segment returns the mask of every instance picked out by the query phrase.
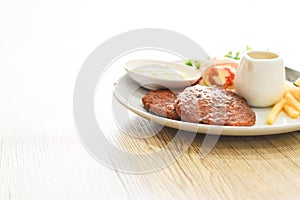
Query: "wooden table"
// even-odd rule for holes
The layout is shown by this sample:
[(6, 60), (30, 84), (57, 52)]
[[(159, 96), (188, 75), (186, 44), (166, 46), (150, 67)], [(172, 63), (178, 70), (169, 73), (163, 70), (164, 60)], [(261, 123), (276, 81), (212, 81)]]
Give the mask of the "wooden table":
[[(205, 135), (198, 134), (191, 145), (181, 158), (169, 166), (151, 173), (131, 174), (120, 172), (106, 167), (98, 162), (85, 150), (75, 130), (72, 114), (72, 89), (76, 76), (76, 72), (68, 79), (64, 79), (69, 71), (61, 71), (61, 75), (56, 75), (56, 82), (50, 81), (56, 72), (40, 70), (36, 68), (28, 69), (13, 69), (7, 68), (2, 70), (0, 82), (0, 88), (4, 97), (1, 101), (0, 164), (0, 199), (269, 199), (300, 199), (300, 132), (296, 132), (277, 135), (250, 137), (220, 137), (216, 145), (206, 157), (200, 158), (199, 151)], [(164, 147), (176, 134), (177, 130), (169, 128), (164, 128), (157, 134), (151, 137), (142, 139), (131, 136), (128, 132), (136, 133), (141, 124), (148, 122), (144, 119), (134, 115), (128, 122), (127, 133), (111, 129), (106, 135), (113, 144), (127, 151), (135, 153), (149, 153)], [(142, 131), (151, 133), (152, 129), (148, 127)], [(33, 79), (28, 79), (33, 73), (37, 76)], [(109, 127), (113, 124), (102, 124), (101, 126)]]
[[(0, 199), (7, 199), (142, 199), (265, 199), (269, 198), (276, 199), (298, 199), (300, 190), (300, 150), (299, 146), (300, 138), (299, 132), (270, 136), (248, 137), (221, 137), (215, 147), (205, 158), (201, 159), (198, 153), (204, 136), (199, 134), (186, 153), (178, 160), (170, 166), (152, 173), (138, 174), (129, 174), (115, 171), (104, 166), (93, 159), (84, 149), (79, 141), (75, 131), (71, 130), (2, 130), (0, 134)], [(135, 139), (129, 136), (125, 136), (119, 141), (131, 151), (148, 153), (161, 147), (172, 139), (176, 131), (165, 127), (160, 133), (148, 139)]]

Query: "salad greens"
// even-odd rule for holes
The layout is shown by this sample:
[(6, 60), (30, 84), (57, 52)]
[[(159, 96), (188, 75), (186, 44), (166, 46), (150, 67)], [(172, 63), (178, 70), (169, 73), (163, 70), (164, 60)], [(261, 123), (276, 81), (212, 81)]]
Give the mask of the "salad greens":
[(196, 69), (200, 69), (201, 64), (200, 61), (196, 60), (187, 60), (185, 63), (185, 65), (193, 67), (193, 65)]
[(231, 51), (230, 50), (227, 54), (226, 53), (224, 57), (231, 58), (235, 60), (240, 60), (239, 54), (240, 56), (240, 52), (236, 52), (235, 55), (236, 56), (233, 56), (233, 52)]
[(192, 61), (191, 60), (187, 60), (185, 63), (185, 65), (189, 66), (193, 66)]
[[(230, 51), (223, 57), (231, 58), (235, 60), (240, 60), (240, 58), (241, 52), (236, 52), (235, 54), (231, 51)], [(252, 50), (252, 48), (248, 46), (247, 45), (245, 50)]]
[[(226, 58), (230, 58), (236, 60), (240, 60), (241, 57), (240, 57), (244, 51), (251, 50), (252, 50), (252, 48), (248, 46), (246, 46), (246, 48), (240, 52), (240, 51), (235, 52), (231, 51), (230, 51), (226, 54), (223, 56)], [(190, 59), (185, 61), (185, 65), (189, 66), (194, 67), (197, 69), (200, 69), (201, 65), (201, 62), (198, 60), (192, 60)]]

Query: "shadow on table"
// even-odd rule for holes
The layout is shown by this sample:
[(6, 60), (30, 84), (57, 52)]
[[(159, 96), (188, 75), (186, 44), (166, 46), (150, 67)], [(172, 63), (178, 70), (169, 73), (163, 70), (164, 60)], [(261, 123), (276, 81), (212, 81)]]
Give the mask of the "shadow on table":
[[(285, 159), (291, 154), (296, 151), (300, 151), (300, 131), (296, 132), (273, 135), (261, 136), (220, 136), (216, 144), (207, 156), (209, 158), (213, 158), (222, 157), (222, 159), (266, 159)], [(122, 146), (126, 148), (134, 146), (139, 146), (140, 151), (135, 151), (135, 153), (151, 153), (165, 147), (174, 138), (178, 131), (178, 130), (158, 125), (151, 128), (143, 128), (143, 119), (139, 118), (136, 118), (131, 121), (129, 125), (122, 128), (123, 135), (121, 140)], [(185, 153), (186, 154), (200, 157), (199, 153), (206, 135), (204, 134), (197, 134), (193, 142)], [(186, 142), (182, 136), (183, 139), (176, 145), (180, 146)], [(173, 151), (178, 151), (178, 147), (170, 150)], [(180, 134), (193, 134), (189, 132), (184, 132)], [(152, 134), (154, 130), (157, 134)], [(138, 133), (136, 135), (132, 132)]]

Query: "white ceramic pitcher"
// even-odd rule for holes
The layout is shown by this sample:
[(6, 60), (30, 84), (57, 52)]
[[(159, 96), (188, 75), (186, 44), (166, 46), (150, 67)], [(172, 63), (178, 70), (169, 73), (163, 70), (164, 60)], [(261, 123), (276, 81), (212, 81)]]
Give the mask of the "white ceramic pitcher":
[(237, 73), (236, 74), (234, 83), (236, 92), (241, 96), (245, 98), (250, 106), (259, 107), (266, 107), (271, 106), (277, 102), (283, 95), (285, 87), (285, 69), (282, 58), (278, 53), (267, 51), (255, 51), (251, 50), (244, 53), (241, 58)]

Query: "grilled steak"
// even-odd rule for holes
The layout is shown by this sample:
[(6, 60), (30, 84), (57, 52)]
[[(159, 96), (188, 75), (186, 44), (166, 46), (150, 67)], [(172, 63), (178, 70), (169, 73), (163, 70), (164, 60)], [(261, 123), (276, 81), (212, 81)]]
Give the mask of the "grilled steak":
[(176, 119), (176, 120), (180, 119), (176, 112), (174, 108), (174, 102), (176, 98), (177, 92), (173, 92), (169, 90), (156, 90), (154, 91), (149, 91), (142, 99), (142, 101), (146, 109), (150, 112), (156, 115), (167, 118), (172, 119)]
[(174, 105), (176, 112), (180, 117), (182, 121), (205, 124), (225, 125), (230, 126), (251, 126), (255, 124), (256, 117), (254, 111), (250, 108), (245, 99), (244, 99), (231, 91), (224, 90), (220, 88), (214, 87), (207, 87), (198, 85), (194, 85), (196, 86), (189, 87), (179, 94), (176, 100)]

